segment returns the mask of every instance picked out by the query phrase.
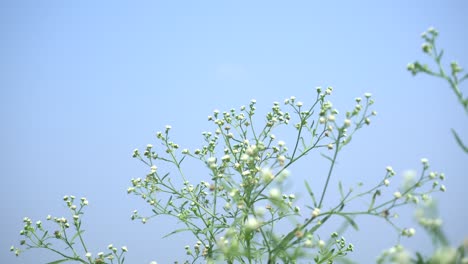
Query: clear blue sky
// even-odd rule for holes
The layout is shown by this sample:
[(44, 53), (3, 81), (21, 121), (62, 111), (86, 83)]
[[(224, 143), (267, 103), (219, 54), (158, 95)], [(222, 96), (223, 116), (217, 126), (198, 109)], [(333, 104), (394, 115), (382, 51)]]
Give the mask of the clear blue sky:
[[(316, 86), (334, 86), (333, 103), (342, 112), (352, 106), (354, 98), (366, 92), (373, 93), (378, 113), (371, 126), (359, 132), (340, 158), (335, 177), (346, 178), (349, 186), (361, 180), (371, 185), (383, 177), (386, 165), (392, 165), (397, 172), (420, 168), (419, 158), (428, 157), (434, 169), (447, 173), (447, 193), (438, 195), (447, 233), (452, 243), (459, 243), (468, 235), (467, 158), (453, 141), (449, 128), (455, 128), (468, 141), (466, 116), (443, 81), (424, 76), (412, 77), (405, 69), (408, 62), (415, 60), (428, 61), (420, 50), (420, 34), (431, 25), (440, 31), (439, 45), (446, 49), (445, 62), (455, 59), (468, 69), (467, 1), (126, 1), (1, 1), (0, 6), (0, 174), (2, 178), (0, 232), (0, 263), (41, 263), (57, 259), (52, 254), (41, 251), (30, 251), (17, 258), (7, 250), (13, 244), (18, 245), (24, 215), (39, 220), (50, 214), (59, 216), (67, 214), (61, 199), (66, 194), (87, 197), (90, 202), (84, 221), (92, 253), (104, 250), (109, 243), (128, 246), (127, 263), (148, 263), (152, 260), (164, 263), (183, 258), (185, 244), (194, 244), (193, 239), (181, 235), (163, 240), (162, 236), (175, 226), (172, 219), (158, 218), (145, 225), (129, 220), (133, 209), (143, 210), (147, 204), (125, 193), (131, 178), (144, 176), (148, 168), (130, 157), (132, 150), (155, 142), (154, 133), (171, 123), (174, 141), (185, 147), (196, 148), (201, 142), (201, 132), (211, 128), (205, 118), (214, 109), (228, 109), (245, 104), (254, 97), (258, 102), (258, 110), (267, 109), (272, 102), (294, 95), (306, 103), (312, 101)], [(357, 247), (352, 257), (362, 263), (371, 263), (381, 250), (394, 244), (397, 238), (381, 220), (363, 218), (361, 232), (348, 234), (347, 239)], [(418, 230), (417, 236), (403, 244), (428, 251), (430, 243), (422, 231)], [(315, 160), (291, 171), (298, 180), (291, 190), (300, 189), (305, 170), (314, 170), (312, 164), (326, 161)], [(412, 210), (401, 212), (400, 225), (412, 226)], [(193, 177), (197, 177), (204, 171), (195, 171)]]

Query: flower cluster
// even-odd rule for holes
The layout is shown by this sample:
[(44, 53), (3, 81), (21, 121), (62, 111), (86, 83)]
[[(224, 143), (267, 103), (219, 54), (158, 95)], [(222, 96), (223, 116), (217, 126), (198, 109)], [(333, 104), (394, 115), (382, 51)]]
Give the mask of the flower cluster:
[[(70, 220), (64, 217), (55, 217), (48, 215), (46, 220), (56, 226), (52, 231), (45, 228), (42, 221), (33, 222), (29, 217), (23, 218), (24, 226), (20, 233), (23, 238), (20, 242), (20, 246), (25, 247), (25, 249), (40, 248), (49, 250), (59, 255), (62, 259), (55, 261), (57, 262), (74, 261), (84, 263), (94, 264), (113, 263), (123, 264), (125, 258), (123, 254), (128, 251), (127, 247), (123, 246), (120, 251), (111, 244), (108, 247), (109, 253), (100, 252), (94, 256), (88, 249), (84, 241), (83, 234), (84, 230), (81, 228), (82, 224), (81, 220), (84, 208), (90, 204), (85, 197), (80, 198), (78, 204), (76, 197), (72, 195), (63, 196), (63, 200), (70, 211), (72, 217)], [(21, 253), (22, 249), (13, 246), (9, 249), (17, 256)], [(52, 243), (55, 241), (63, 244), (64, 249), (61, 249)]]
[[(353, 191), (343, 195), (340, 203), (327, 210), (322, 210), (330, 178), (339, 153), (351, 140), (355, 132), (371, 122), (371, 118), (378, 113), (368, 110), (374, 102), (370, 93), (355, 99), (356, 104), (352, 110), (346, 112), (341, 122), (339, 112), (328, 99), (334, 89), (330, 87), (323, 89), (318, 86), (315, 102), (309, 106), (292, 96), (283, 101), (283, 106), (278, 102), (274, 102), (262, 126), (255, 124), (256, 100), (251, 100), (249, 105), (227, 111), (216, 110), (206, 119), (214, 125), (214, 131), (201, 133), (205, 144), (193, 150), (182, 148), (170, 138), (171, 125), (156, 134), (161, 151), (149, 143), (141, 155), (138, 149), (132, 155), (147, 165), (149, 169), (145, 178), (133, 178), (127, 192), (139, 196), (149, 204), (154, 215), (141, 216), (136, 209), (130, 217), (145, 223), (157, 215), (169, 215), (178, 219), (185, 227), (181, 229), (192, 233), (197, 241), (193, 246), (185, 246), (185, 253), (195, 261), (223, 260), (229, 262), (266, 259), (272, 263), (280, 260), (286, 262), (297, 261), (301, 256), (312, 255), (321, 260), (325, 256), (330, 260), (352, 250), (352, 245), (346, 245), (343, 238), (337, 240), (338, 234), (333, 235), (333, 242), (312, 239), (318, 236), (317, 229), (333, 215), (340, 215), (355, 226), (351, 216), (357, 213), (343, 211), (344, 205), (357, 198), (370, 195), (372, 205), (369, 209), (357, 214), (368, 214), (382, 217), (386, 211), (410, 202), (402, 197), (416, 196), (413, 188), (398, 191), (390, 200), (376, 203), (382, 187), (390, 185), (390, 178), (396, 174), (391, 167), (387, 167), (387, 174), (377, 186), (368, 191), (353, 195)], [(296, 161), (303, 158), (313, 150), (324, 151), (323, 156), (331, 163), (325, 183), (318, 200), (306, 181), (305, 183), (313, 202), (305, 219), (301, 220), (303, 213), (297, 203), (295, 193), (284, 193), (284, 184), (290, 174), (290, 169)], [(192, 182), (182, 163), (187, 158), (198, 160), (206, 167), (207, 176), (198, 182)], [(292, 127), (297, 139), (291, 144), (287, 144), (274, 133), (279, 126)], [(283, 234), (275, 227), (285, 225), (285, 218), (296, 222), (289, 233)], [(158, 167), (163, 163), (172, 165), (180, 178), (170, 176), (171, 171), (162, 172)], [(397, 231), (402, 235), (412, 236), (415, 229), (401, 229)]]

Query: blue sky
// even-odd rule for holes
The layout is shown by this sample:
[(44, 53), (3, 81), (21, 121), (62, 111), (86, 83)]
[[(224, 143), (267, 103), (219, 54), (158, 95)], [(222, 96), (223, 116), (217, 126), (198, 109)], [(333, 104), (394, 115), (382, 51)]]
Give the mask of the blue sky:
[[(267, 110), (272, 102), (294, 95), (306, 103), (314, 99), (316, 86), (334, 86), (333, 103), (342, 112), (353, 107), (353, 98), (371, 91), (376, 101), (374, 108), (379, 113), (370, 127), (360, 131), (340, 157), (335, 177), (346, 178), (350, 185), (360, 181), (375, 183), (384, 175), (384, 168), (391, 164), (397, 172), (420, 168), (419, 158), (428, 157), (434, 169), (447, 173), (447, 193), (437, 195), (446, 230), (452, 243), (460, 243), (468, 234), (468, 227), (464, 223), (468, 213), (466, 190), (466, 157), (456, 145), (450, 133), (453, 127), (468, 141), (466, 116), (444, 81), (424, 76), (413, 77), (405, 69), (408, 62), (417, 60), (429, 62), (420, 50), (422, 41), (419, 35), (431, 25), (440, 31), (439, 46), (446, 48), (445, 63), (455, 59), (468, 68), (467, 1), (118, 1), (1, 1), (0, 6), (0, 116), (2, 123), (0, 139), (0, 173), (3, 179), (0, 208), (0, 259), (2, 263), (38, 263), (55, 260), (55, 256), (41, 251), (29, 251), (17, 259), (7, 249), (18, 242), (22, 218), (45, 219), (47, 214), (66, 215), (61, 199), (63, 195), (86, 196), (91, 203), (84, 220), (92, 251), (98, 253), (110, 243), (129, 247), (127, 263), (148, 263), (152, 260), (167, 264), (184, 254), (183, 246), (195, 242), (186, 236), (180, 235), (167, 239), (160, 238), (175, 225), (172, 219), (158, 218), (145, 225), (130, 220), (131, 211), (145, 208), (145, 203), (125, 193), (131, 178), (144, 176), (148, 168), (131, 157), (132, 150), (156, 142), (154, 133), (171, 123), (174, 140), (182, 146), (194, 148), (201, 144), (201, 132), (212, 128), (205, 118), (215, 109), (228, 109), (246, 104), (254, 97), (258, 102), (258, 109)], [(348, 240), (356, 245), (356, 252), (350, 257), (362, 263), (371, 263), (381, 250), (394, 244), (397, 238), (381, 220), (363, 218), (361, 232), (347, 234)], [(429, 249), (428, 239), (420, 229), (416, 238), (402, 241), (413, 248)], [(304, 177), (301, 172), (314, 169), (306, 164), (291, 171), (298, 179), (291, 189), (299, 189)], [(401, 224), (413, 225), (411, 210), (401, 212)]]

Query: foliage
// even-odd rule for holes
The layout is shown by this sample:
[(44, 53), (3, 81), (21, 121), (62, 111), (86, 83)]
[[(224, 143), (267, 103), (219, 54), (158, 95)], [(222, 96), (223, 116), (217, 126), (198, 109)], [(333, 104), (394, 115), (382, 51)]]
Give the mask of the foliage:
[[(422, 64), (417, 61), (413, 63), (408, 64), (407, 69), (414, 75), (422, 73), (441, 78), (447, 81), (456, 96), (459, 103), (464, 108), (465, 114), (468, 114), (468, 97), (465, 97), (459, 88), (459, 85), (468, 78), (468, 72), (461, 76), (464, 70), (460, 67), (456, 61), (452, 61), (450, 64), (450, 71), (445, 69), (442, 64), (442, 58), (444, 54), (444, 50), (438, 50), (436, 46), (436, 40), (439, 34), (435, 29), (431, 27), (420, 36), (426, 41), (422, 45), (423, 52), (433, 59), (436, 64), (436, 70), (432, 70), (427, 64)], [(465, 145), (456, 131), (452, 129), (452, 133), (458, 145), (463, 149), (465, 153), (468, 153), (468, 146)], [(446, 73), (450, 72), (450, 74)]]
[[(455, 248), (451, 247), (442, 228), (442, 220), (439, 218), (435, 201), (431, 199), (418, 206), (415, 214), (419, 225), (424, 229), (431, 239), (434, 247), (434, 253), (430, 256), (424, 256), (421, 252), (416, 252), (414, 257), (411, 257), (411, 253), (401, 245), (396, 246), (384, 251), (378, 259), (378, 263), (404, 263), (427, 264), (449, 264), (468, 263), (467, 250), (468, 252), (468, 240), (461, 245)], [(465, 98), (459, 88), (459, 84), (463, 81), (468, 78), (468, 73), (461, 77), (459, 76), (464, 70), (455, 62), (451, 62), (450, 67), (451, 68), (450, 75), (447, 75), (442, 64), (442, 57), (445, 51), (436, 49), (436, 40), (439, 34), (435, 29), (431, 27), (421, 35), (425, 42), (422, 46), (423, 52), (434, 59), (437, 66), (437, 70), (431, 70), (428, 65), (424, 65), (418, 62), (408, 64), (407, 68), (414, 75), (422, 73), (441, 78), (447, 81), (458, 100), (464, 109), (466, 114), (468, 114), (468, 98)], [(458, 134), (452, 128), (452, 132), (458, 145), (468, 154), (468, 148), (464, 144)]]
[[(41, 221), (37, 221), (34, 225), (30, 218), (26, 217), (23, 219), (24, 227), (19, 233), (23, 238), (19, 244), (27, 249), (42, 248), (54, 252), (62, 258), (47, 264), (57, 264), (72, 261), (80, 263), (91, 263), (95, 264), (112, 263), (123, 264), (125, 260), (124, 253), (127, 252), (127, 247), (123, 246), (120, 252), (111, 244), (108, 247), (108, 253), (100, 252), (95, 257), (89, 252), (84, 240), (82, 225), (82, 216), (84, 213), (84, 209), (88, 204), (88, 200), (84, 197), (80, 199), (79, 205), (75, 205), (75, 196), (64, 196), (63, 199), (69, 209), (72, 216), (72, 222), (64, 217), (53, 217), (49, 214), (46, 218), (48, 222), (52, 222), (56, 226), (51, 233), (46, 229)], [(17, 256), (21, 253), (21, 249), (12, 246), (10, 249)], [(65, 245), (64, 249), (58, 248), (53, 242)]]
[[(164, 215), (178, 220), (181, 228), (171, 231), (168, 236), (181, 232), (192, 234), (193, 246), (185, 245), (186, 258), (183, 263), (296, 263), (300, 261), (323, 263), (346, 261), (345, 256), (355, 249), (342, 235), (346, 227), (359, 228), (358, 215), (370, 215), (383, 220), (395, 229), (399, 242), (401, 237), (412, 237), (416, 229), (399, 227), (394, 221), (398, 207), (414, 204), (418, 206), (417, 215), (419, 223), (430, 235), (436, 248), (433, 256), (425, 257), (418, 253), (414, 257), (400, 245), (388, 249), (378, 258), (377, 263), (466, 263), (466, 245), (455, 249), (449, 247), (431, 198), (433, 192), (447, 190), (441, 182), (446, 178), (444, 174), (431, 171), (427, 159), (421, 159), (422, 169), (418, 176), (405, 177), (403, 186), (391, 188), (391, 183), (396, 174), (391, 166), (386, 167), (384, 177), (371, 187), (345, 187), (339, 180), (337, 190), (340, 196), (336, 203), (327, 204), (331, 182), (339, 155), (345, 146), (349, 144), (357, 131), (371, 123), (371, 119), (377, 112), (369, 110), (374, 102), (369, 93), (355, 99), (356, 105), (339, 121), (339, 112), (328, 99), (332, 92), (331, 86), (325, 89), (318, 87), (314, 101), (308, 106), (294, 97), (285, 99), (283, 105), (275, 101), (270, 111), (265, 116), (260, 126), (256, 117), (256, 101), (252, 99), (248, 105), (222, 112), (216, 110), (207, 119), (214, 125), (213, 132), (202, 132), (204, 145), (195, 150), (183, 149), (171, 139), (171, 126), (166, 126), (164, 131), (156, 134), (158, 145), (148, 144), (141, 153), (137, 148), (132, 155), (148, 167), (148, 172), (143, 178), (133, 178), (127, 192), (144, 200), (151, 210), (151, 215), (142, 215), (135, 209), (131, 218), (146, 223), (155, 217)], [(65, 196), (64, 200), (72, 215), (72, 220), (50, 216), (46, 218), (55, 228), (47, 229), (40, 220), (35, 223), (29, 218), (24, 218), (24, 227), (20, 232), (22, 239), (19, 247), (12, 246), (10, 250), (18, 256), (24, 250), (39, 248), (49, 250), (60, 256), (59, 260), (49, 263), (56, 264), (69, 261), (89, 264), (108, 263), (124, 264), (127, 247), (122, 247), (120, 253), (111, 243), (107, 253), (101, 252), (94, 256), (88, 250), (83, 236), (82, 221), (83, 209), (89, 203), (85, 197), (75, 206), (75, 196)], [(310, 175), (304, 183), (308, 196), (305, 208), (299, 208), (296, 194), (284, 192), (295, 164), (300, 160), (313, 157), (314, 152), (319, 152), (329, 167), (322, 180)], [(414, 74), (422, 72), (446, 79), (467, 113), (468, 101), (457, 87), (468, 75), (458, 78), (462, 70), (455, 62), (451, 64), (452, 74), (447, 76), (441, 65), (442, 52), (438, 52), (435, 46), (437, 32), (432, 28), (422, 36), (426, 42), (423, 46), (423, 51), (435, 59), (440, 71), (435, 72), (417, 62), (408, 65), (408, 69)], [(325, 235), (321, 233), (321, 226), (335, 218), (342, 219), (344, 228), (337, 226), (334, 233)], [(201, 164), (207, 169), (202, 180), (196, 178), (191, 167), (186, 167), (184, 162), (190, 159)], [(289, 129), (287, 135), (294, 134), (294, 139), (291, 145), (286, 144), (278, 135)], [(310, 186), (317, 186), (324, 178), (324, 186), (316, 193)], [(466, 149), (459, 136), (454, 132), (455, 137), (462, 148)], [(350, 210), (363, 204), (367, 205), (363, 208)], [(169, 168), (166, 172), (160, 168)]]

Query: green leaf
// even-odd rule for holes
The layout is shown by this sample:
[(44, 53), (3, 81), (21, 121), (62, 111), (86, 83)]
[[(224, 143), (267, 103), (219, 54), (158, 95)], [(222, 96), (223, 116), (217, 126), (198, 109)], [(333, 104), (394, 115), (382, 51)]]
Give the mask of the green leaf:
[(48, 233), (48, 231), (46, 230), (43, 235), (41, 239), (41, 241), (43, 241), (47, 235)]
[(439, 55), (437, 57), (437, 61), (440, 61), (444, 53), (444, 50), (441, 50)]
[(468, 79), (468, 73), (464, 75), (459, 81), (460, 84), (463, 80)]
[(331, 162), (333, 162), (333, 159), (330, 157), (322, 153), (320, 153), (321, 156), (325, 158)]
[(184, 156), (179, 160), (178, 164), (181, 165), (184, 160), (186, 156)]
[(379, 197), (381, 193), (380, 190), (376, 190), (376, 192), (374, 193), (372, 197), (371, 204), (369, 206), (368, 211), (370, 212), (373, 207), (375, 203), (376, 198), (378, 195)]
[(317, 204), (314, 194), (311, 189), (307, 181), (304, 181), (306, 188), (313, 202), (315, 207), (317, 207)]
[(349, 142), (350, 144), (351, 139), (352, 141), (352, 136), (350, 135), (347, 137), (346, 138), (342, 146), (347, 145)]
[(70, 240), (71, 243), (80, 235), (85, 232), (83, 231), (85, 230), (81, 230), (77, 232)]
[(68, 259), (60, 259), (62, 260), (57, 260), (52, 262), (46, 263), (49, 264), (57, 264), (62, 263), (70, 260)]
[(344, 197), (343, 189), (341, 181), (339, 181), (339, 190), (341, 197), (341, 201), (342, 199), (343, 201)]
[(178, 229), (173, 231), (169, 233), (162, 237), (164, 238), (168, 237), (177, 233), (178, 233), (186, 231), (191, 231), (191, 229), (187, 228), (181, 228), (183, 229)]
[(357, 231), (359, 231), (359, 228), (355, 221), (350, 217), (346, 215), (338, 214), (339, 215), (345, 218), (350, 225)]
[(468, 153), (468, 147), (464, 145), (464, 144), (461, 139), (458, 135), (454, 129), (451, 129), (452, 132), (455, 138), (455, 139), (460, 147), (466, 152), (464, 153)]
[(170, 175), (170, 173), (166, 173), (161, 179), (161, 181), (164, 181), (165, 178)]

